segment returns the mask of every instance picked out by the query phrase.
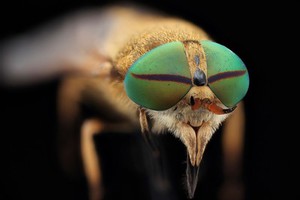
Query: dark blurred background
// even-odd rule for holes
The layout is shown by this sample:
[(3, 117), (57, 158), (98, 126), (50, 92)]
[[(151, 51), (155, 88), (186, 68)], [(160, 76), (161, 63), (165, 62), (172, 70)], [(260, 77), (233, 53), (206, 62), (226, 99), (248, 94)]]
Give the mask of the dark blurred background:
[[(281, 169), (280, 164), (281, 152), (278, 139), (283, 130), (277, 106), (278, 101), (272, 96), (276, 91), (274, 79), (280, 69), (276, 61), (278, 57), (278, 44), (273, 35), (280, 35), (278, 25), (280, 17), (278, 6), (274, 2), (272, 6), (251, 2), (241, 2), (232, 3), (225, 1), (218, 3), (214, 1), (190, 1), (169, 0), (163, 1), (154, 0), (146, 1), (142, 4), (189, 20), (204, 28), (216, 41), (228, 47), (239, 55), (247, 65), (250, 76), (250, 88), (245, 100), (247, 125), (246, 129), (243, 165), (243, 176), (245, 183), (245, 189), (246, 199), (279, 199), (281, 195)], [(86, 199), (88, 194), (85, 179), (74, 181), (68, 178), (61, 170), (57, 159), (56, 136), (57, 125), (56, 112), (56, 92), (60, 80), (52, 80), (38, 85), (11, 89), (1, 88), (1, 102), (0, 106), (1, 124), (1, 172), (0, 179), (1, 185), (0, 199)], [(106, 199), (149, 199), (153, 192), (148, 182), (146, 162), (141, 149), (142, 139), (138, 134), (132, 136), (124, 135), (107, 135), (100, 139), (96, 137), (96, 142), (103, 153), (105, 178), (109, 193)], [(95, 0), (83, 1), (76, 0), (48, 1), (37, 1), (32, 0), (24, 2), (13, 1), (1, 6), (1, 39), (4, 40), (16, 35), (24, 33), (64, 14), (82, 8), (95, 7), (114, 3), (119, 1), (100, 1)], [(222, 178), (221, 172), (220, 133), (218, 132), (213, 138), (207, 149), (204, 159), (204, 167), (196, 194), (196, 199), (213, 199)], [(166, 163), (167, 169), (166, 175), (172, 184), (174, 199), (185, 199), (186, 195), (183, 186), (185, 150), (181, 143), (172, 136), (168, 135), (162, 138), (166, 154), (169, 159)], [(141, 160), (142, 164), (138, 165), (137, 160)], [(280, 5), (280, 11), (285, 10)]]

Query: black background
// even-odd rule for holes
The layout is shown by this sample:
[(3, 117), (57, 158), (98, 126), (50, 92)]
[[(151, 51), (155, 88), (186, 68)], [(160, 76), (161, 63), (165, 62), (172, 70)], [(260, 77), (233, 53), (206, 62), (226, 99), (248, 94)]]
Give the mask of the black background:
[[(279, 138), (283, 132), (280, 114), (277, 108), (278, 99), (273, 96), (278, 88), (277, 74), (280, 69), (278, 62), (280, 55), (278, 50), (280, 31), (282, 27), (282, 13), (286, 9), (281, 5), (264, 5), (254, 2), (220, 3), (215, 2), (175, 1), (163, 1), (153, 0), (142, 3), (155, 8), (187, 19), (201, 26), (220, 43), (228, 47), (239, 55), (247, 65), (250, 76), (250, 89), (245, 99), (247, 123), (247, 130), (245, 140), (244, 165), (244, 175), (246, 190), (246, 199), (276, 199), (280, 197), (282, 184), (281, 177)], [(1, 188), (0, 199), (85, 199), (87, 195), (85, 181), (73, 181), (67, 178), (61, 170), (57, 161), (56, 140), (55, 132), (57, 127), (56, 120), (56, 90), (58, 86), (59, 80), (53, 80), (34, 86), (11, 89), (1, 88), (1, 128), (2, 126), (0, 143), (1, 149), (1, 180), (3, 184)], [(142, 140), (138, 135), (130, 137), (118, 135), (105, 137), (97, 143), (103, 143), (101, 147), (107, 156), (102, 156), (109, 162), (104, 166), (107, 171), (108, 176), (115, 177), (106, 183), (110, 188), (111, 198), (136, 199), (149, 199), (149, 190), (143, 180), (147, 179), (142, 167), (137, 164), (135, 160), (144, 159), (138, 144)], [(35, 1), (31, 0), (26, 2), (11, 2), (1, 7), (1, 39), (5, 39), (15, 35), (21, 34), (73, 10), (88, 7), (99, 6), (117, 1), (61, 1)], [(171, 158), (169, 162), (169, 178), (174, 182), (175, 194), (180, 200), (185, 197), (184, 191), (180, 189), (185, 166), (182, 159), (185, 155), (183, 146), (172, 137), (166, 136), (163, 140), (168, 141), (166, 147), (167, 155)], [(206, 161), (211, 168), (207, 174), (200, 186), (204, 191), (208, 191), (210, 186), (213, 194), (215, 190), (212, 179), (218, 179), (220, 171), (220, 161)], [(220, 138), (218, 133), (208, 146), (206, 160), (211, 155), (216, 160), (220, 160), (219, 152)], [(199, 188), (197, 195), (204, 199), (209, 197), (201, 196)], [(120, 159), (114, 159), (108, 158), (119, 155)], [(117, 190), (120, 195), (113, 195)]]

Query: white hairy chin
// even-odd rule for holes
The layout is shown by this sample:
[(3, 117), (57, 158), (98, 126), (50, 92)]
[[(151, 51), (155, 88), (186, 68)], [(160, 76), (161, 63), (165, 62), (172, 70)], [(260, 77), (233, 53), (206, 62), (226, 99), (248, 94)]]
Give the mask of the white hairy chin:
[(160, 133), (165, 131), (169, 131), (174, 133), (177, 132), (178, 127), (177, 127), (179, 123), (183, 123), (188, 125), (192, 127), (195, 131), (201, 127), (204, 122), (211, 122), (212, 126), (214, 126), (213, 129), (217, 129), (220, 124), (227, 118), (228, 114), (221, 115), (217, 115), (211, 112), (206, 109), (201, 108), (195, 111), (194, 111), (188, 106), (184, 107), (182, 107), (175, 110), (171, 108), (165, 111), (159, 111), (147, 110), (147, 112), (152, 120), (153, 121), (152, 132), (155, 133)]

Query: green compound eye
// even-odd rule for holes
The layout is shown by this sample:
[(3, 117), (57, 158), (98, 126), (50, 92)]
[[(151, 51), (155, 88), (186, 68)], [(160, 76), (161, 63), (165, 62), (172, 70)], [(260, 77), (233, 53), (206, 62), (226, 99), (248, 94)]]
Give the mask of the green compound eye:
[(236, 105), (246, 94), (248, 90), (249, 86), (249, 77), (247, 69), (245, 65), (241, 59), (234, 53), (226, 47), (211, 41), (200, 41), (203, 47), (206, 56), (207, 64), (208, 84), (210, 88), (223, 104), (228, 107), (232, 107)]
[(170, 42), (157, 47), (148, 52), (139, 58), (129, 69), (125, 77), (125, 90), (129, 98), (136, 103), (143, 107), (154, 110), (165, 110), (170, 108), (180, 101), (192, 87), (191, 76), (187, 59), (185, 53), (184, 45), (180, 42)]

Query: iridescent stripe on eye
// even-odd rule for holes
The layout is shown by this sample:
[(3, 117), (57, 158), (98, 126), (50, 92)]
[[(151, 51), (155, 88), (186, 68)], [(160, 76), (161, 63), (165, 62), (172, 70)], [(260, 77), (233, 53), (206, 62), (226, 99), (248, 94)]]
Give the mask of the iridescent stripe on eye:
[(210, 83), (210, 84), (214, 82), (218, 81), (222, 79), (231, 78), (241, 76), (245, 74), (246, 72), (246, 70), (239, 70), (235, 71), (232, 71), (222, 72), (209, 77), (208, 79), (208, 83)]
[(167, 81), (176, 82), (180, 83), (187, 84), (191, 85), (192, 83), (191, 79), (183, 76), (178, 75), (164, 74), (137, 74), (131, 73), (132, 76), (136, 78), (145, 80), (154, 81)]

